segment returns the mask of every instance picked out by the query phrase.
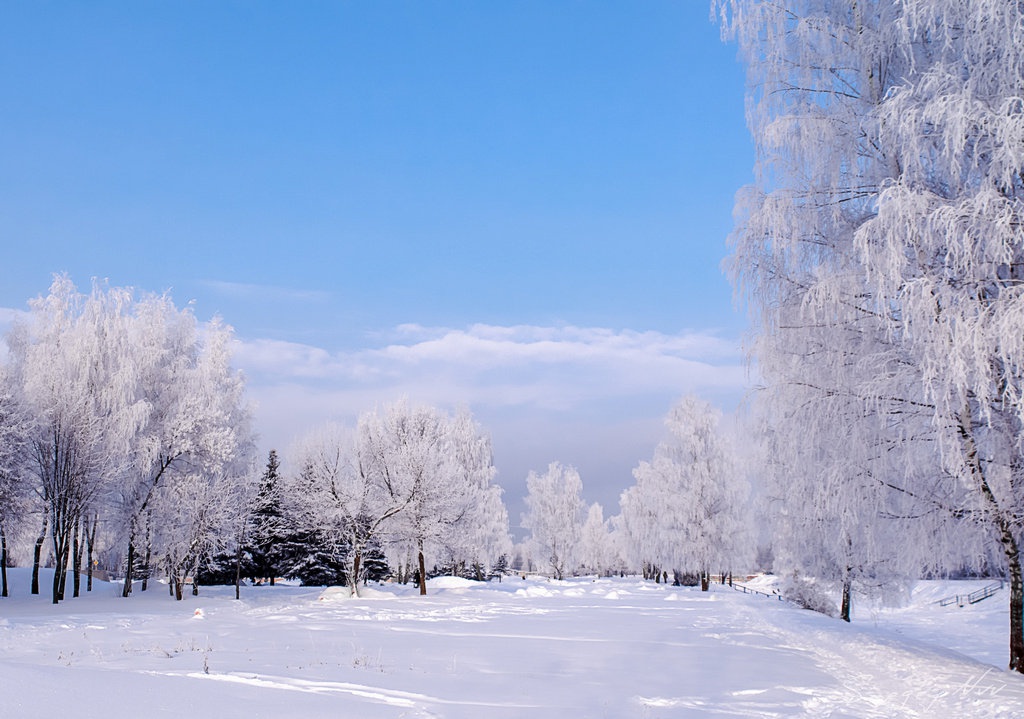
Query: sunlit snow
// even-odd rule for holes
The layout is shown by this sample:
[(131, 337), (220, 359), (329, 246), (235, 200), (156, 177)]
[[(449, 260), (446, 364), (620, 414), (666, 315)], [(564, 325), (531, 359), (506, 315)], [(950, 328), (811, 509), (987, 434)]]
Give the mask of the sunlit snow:
[(176, 603), (161, 585), (123, 600), (113, 586), (100, 582), (91, 594), (53, 607), (45, 596), (27, 597), (27, 570), (14, 569), (12, 597), (0, 601), (0, 672), (5, 688), (3, 716), (62, 717), (80, 713), (84, 702), (106, 717), (170, 716), (269, 717), (1012, 717), (1024, 715), (1024, 679), (1005, 671), (1006, 591), (978, 605), (941, 607), (934, 601), (946, 593), (969, 591), (982, 583), (921, 583), (906, 608), (863, 607), (851, 626), (777, 601), (715, 585), (709, 593), (645, 582), (635, 578), (551, 580), (514, 577), (486, 584), (446, 577), (430, 581), (428, 597), (418, 597), (412, 587), (373, 585), (357, 600), (343, 590), (286, 586), (242, 587), (242, 601), (234, 601), (231, 587), (202, 588), (200, 595)]

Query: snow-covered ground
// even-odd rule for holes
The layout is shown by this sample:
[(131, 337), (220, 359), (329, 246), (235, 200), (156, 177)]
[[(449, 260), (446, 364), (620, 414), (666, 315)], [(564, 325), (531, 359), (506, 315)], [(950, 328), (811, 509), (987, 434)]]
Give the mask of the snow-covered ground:
[(969, 592), (985, 582), (920, 583), (905, 609), (862, 608), (852, 626), (772, 600), (715, 586), (710, 593), (625, 579), (553, 581), (512, 578), (486, 585), (446, 577), (431, 581), (429, 597), (417, 597), (409, 587), (371, 587), (364, 599), (348, 599), (342, 591), (292, 587), (243, 587), (242, 601), (233, 600), (233, 588), (203, 588), (201, 596), (175, 603), (162, 586), (126, 600), (116, 596), (116, 587), (101, 582), (91, 595), (54, 607), (43, 597), (28, 597), (26, 570), (13, 570), (14, 596), (0, 601), (0, 716), (207, 717), (679, 717), (1024, 717), (1024, 678), (1006, 672), (1006, 591), (973, 607), (940, 607), (933, 602), (944, 595)]

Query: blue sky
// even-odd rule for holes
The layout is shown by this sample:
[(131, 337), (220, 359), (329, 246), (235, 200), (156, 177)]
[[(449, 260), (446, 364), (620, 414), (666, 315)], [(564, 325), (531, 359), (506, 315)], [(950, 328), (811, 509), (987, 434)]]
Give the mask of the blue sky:
[(180, 306), (191, 302), (202, 320), (218, 313), (238, 331), (238, 363), (249, 376), (264, 446), (285, 447), (296, 431), (329, 417), (344, 419), (400, 396), (447, 406), (467, 403), (492, 434), (515, 525), (526, 472), (556, 459), (580, 467), (587, 495), (614, 513), (615, 498), (659, 438), (660, 418), (683, 391), (696, 391), (730, 411), (742, 394), (745, 378), (738, 346), (745, 323), (721, 271), (735, 190), (750, 180), (753, 155), (743, 116), (743, 74), (733, 46), (722, 43), (703, 1), (681, 2), (363, 2), (6, 3), (0, 9), (0, 217), (4, 265), (0, 307), (16, 310), (47, 289), (52, 273), (66, 271), (83, 288), (95, 277), (147, 291), (169, 291)]

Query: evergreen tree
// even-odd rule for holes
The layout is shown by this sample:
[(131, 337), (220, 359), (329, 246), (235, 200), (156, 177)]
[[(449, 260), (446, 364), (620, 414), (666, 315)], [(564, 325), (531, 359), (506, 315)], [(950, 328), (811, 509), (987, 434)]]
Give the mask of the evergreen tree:
[(249, 574), (254, 582), (269, 577), (271, 586), (275, 583), (275, 577), (283, 575), (285, 531), (285, 523), (281, 502), (279, 482), (279, 462), (276, 450), (271, 449), (269, 453), (266, 468), (260, 480), (253, 520), (253, 529), (252, 540), (248, 549), (251, 559)]
[(283, 576), (299, 580), (303, 586), (333, 586), (346, 584), (345, 562), (348, 555), (347, 547), (333, 546), (321, 532), (313, 530), (291, 532), (281, 543), (283, 563), (281, 567)]
[(197, 582), (202, 585), (231, 585), (235, 583), (237, 570), (236, 563), (240, 561), (242, 576), (252, 576), (256, 573), (254, 569), (251, 554), (243, 548), (241, 557), (237, 557), (235, 549), (229, 549), (215, 554), (205, 561), (201, 563), (195, 577)]
[(508, 556), (504, 553), (499, 556), (491, 570), (492, 575), (497, 575), (500, 581), (501, 577), (509, 575), (513, 571), (509, 563)]
[(391, 570), (388, 564), (383, 548), (378, 540), (372, 539), (368, 545), (363, 560), (364, 580), (373, 581), (383, 581), (391, 577)]

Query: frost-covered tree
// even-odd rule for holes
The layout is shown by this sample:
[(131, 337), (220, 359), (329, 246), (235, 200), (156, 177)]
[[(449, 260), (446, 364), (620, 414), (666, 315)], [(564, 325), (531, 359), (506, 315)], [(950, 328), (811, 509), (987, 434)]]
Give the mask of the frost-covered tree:
[(523, 514), (521, 526), (530, 531), (530, 543), (533, 555), (541, 562), (547, 563), (555, 579), (561, 579), (574, 568), (577, 559), (585, 509), (585, 505), (582, 499), (582, 481), (577, 470), (552, 461), (545, 474), (539, 475), (531, 471), (526, 479), (528, 494), (525, 500), (527, 511)]
[(357, 595), (364, 569), (363, 560), (370, 545), (380, 538), (388, 522), (408, 505), (408, 497), (390, 491), (375, 463), (374, 446), (368, 438), (368, 416), (363, 416), (357, 432), (333, 423), (314, 430), (301, 439), (291, 454), (300, 470), (297, 475), (284, 478), (282, 497), (286, 514), (294, 531), (312, 540), (314, 546), (298, 550), (290, 574), (296, 574), (295, 560), (303, 561), (320, 549), (325, 549), (334, 562), (343, 562), (346, 583), (353, 595)]
[(98, 286), (90, 297), (81, 296), (66, 277), (56, 277), (48, 296), (31, 301), (31, 317), (27, 322), (16, 325), (8, 337), (11, 359), (11, 372), (31, 420), (30, 453), (37, 492), (45, 508), (52, 550), (58, 570), (54, 574), (52, 597), (55, 604), (64, 598), (66, 573), (77, 531), (85, 515), (99, 498), (112, 465), (118, 464), (111, 429), (126, 407), (115, 387), (114, 367), (105, 361), (110, 354), (95, 341), (94, 334), (106, 326), (104, 320), (123, 311), (124, 299), (120, 293), (105, 294)]
[(466, 411), (452, 417), (432, 407), (412, 407), (404, 400), (364, 416), (361, 421), (360, 446), (366, 457), (368, 471), (376, 475), (393, 501), (402, 504), (402, 509), (389, 525), (390, 540), (399, 553), (415, 557), (421, 595), (426, 594), (427, 553), (444, 563), (489, 562), (483, 552), (503, 551), (507, 517), (500, 499), (500, 490), (492, 481), (495, 474), (489, 441)]
[(749, 523), (745, 512), (750, 489), (738, 471), (731, 446), (719, 426), (720, 412), (702, 400), (688, 395), (674, 406), (666, 419), (670, 437), (658, 445), (650, 462), (642, 462), (634, 471), (636, 484), (624, 492), (621, 499), (621, 511), (627, 535), (634, 547), (632, 554), (636, 559), (664, 569), (671, 568), (676, 575), (688, 572), (697, 572), (706, 590), (712, 569), (731, 569), (749, 548)]
[(268, 578), (271, 585), (275, 584), (276, 577), (282, 576), (283, 560), (282, 551), (286, 528), (286, 522), (282, 506), (280, 464), (276, 450), (269, 451), (266, 467), (260, 478), (257, 494), (252, 514), (248, 545), (250, 549), (252, 580), (258, 580)]
[(26, 463), (30, 437), (30, 426), (8, 372), (0, 366), (0, 596), (7, 597), (9, 593), (6, 568), (8, 564), (8, 543), (12, 530), (16, 528), (28, 512), (31, 502), (30, 494), (31, 490)]
[(895, 24), (898, 51), (909, 72), (905, 78), (894, 79), (877, 113), (877, 142), (885, 149), (892, 171), (876, 193), (876, 210), (859, 228), (854, 241), (863, 256), (878, 307), (898, 307), (899, 317), (886, 319), (915, 359), (938, 432), (944, 481), (969, 489), (972, 513), (987, 526), (1002, 550), (1010, 580), (1010, 668), (1024, 673), (1024, 588), (1020, 552), (1024, 517), (1024, 283), (1024, 19), (1021, 4), (981, 0), (977, 2), (907, 2)]
[(595, 502), (588, 509), (586, 518), (581, 528), (578, 558), (579, 568), (586, 572), (602, 575), (609, 571), (615, 562), (615, 552), (612, 543), (608, 524), (604, 519), (602, 506)]
[(426, 595), (426, 555), (456, 517), (461, 505), (452, 479), (456, 472), (454, 458), (450, 451), (448, 418), (434, 408), (409, 406), (404, 400), (363, 417), (360, 424), (361, 448), (365, 450), (368, 471), (376, 476), (391, 503), (400, 508), (389, 530), (391, 541), (405, 545), (416, 558), (420, 595)]
[[(1018, 4), (991, 0), (908, 0), (904, 2), (858, 2), (722, 0), (727, 27), (738, 39), (749, 66), (751, 125), (759, 149), (755, 186), (744, 195), (733, 271), (758, 310), (761, 336), (777, 335), (787, 318), (777, 310), (805, 309), (800, 323), (820, 325), (823, 345), (831, 328), (871, 324), (869, 344), (848, 346), (850, 362), (883, 369), (884, 385), (857, 384), (855, 397), (874, 402), (872, 422), (883, 431), (868, 443), (898, 458), (921, 437), (917, 432), (902, 434), (892, 416), (908, 407), (928, 421), (936, 471), (920, 477), (911, 470), (872, 473), (878, 489), (919, 499), (918, 513), (951, 497), (959, 502), (946, 513), (957, 521), (973, 519), (1001, 549), (1011, 584), (1010, 668), (1024, 672), (1024, 586), (1019, 557), (1024, 474), (1022, 451), (1021, 302), (1022, 233), (1024, 96), (1024, 10)], [(770, 341), (759, 357), (777, 350), (785, 340)], [(865, 463), (849, 463), (863, 478)]]
[[(233, 473), (241, 457), (243, 467), (251, 461), (254, 444), (250, 414), (243, 397), (244, 381), (230, 366), (231, 329), (217, 320), (200, 329), (191, 313), (178, 311), (167, 297), (149, 297), (138, 304), (135, 347), (139, 359), (135, 398), (144, 411), (128, 429), (126, 443), (129, 448), (128, 472), (118, 488), (118, 503), (127, 532), (125, 596), (132, 590), (131, 579), (141, 536), (152, 542), (153, 533), (145, 524), (162, 511), (155, 503), (175, 500), (175, 481), (193, 482), (197, 472), (209, 477)], [(146, 555), (161, 554), (159, 547), (143, 546)], [(167, 516), (178, 516), (175, 509), (169, 507)]]
[(187, 374), (179, 379), (186, 394), (174, 410), (184, 415), (170, 426), (189, 430), (191, 436), (165, 435), (156, 455), (157, 467), (163, 467), (159, 483), (149, 484), (149, 521), (153, 522), (153, 551), (161, 560), (168, 575), (177, 588), (176, 597), (180, 599), (180, 586), (185, 577), (193, 575), (202, 562), (238, 539), (255, 495), (255, 441), (249, 408), (244, 399), (244, 379), (230, 364), (231, 329), (215, 321), (205, 328), (202, 344)]
[(449, 426), (448, 452), (453, 463), (452, 473), (447, 482), (449, 486), (447, 508), (438, 513), (447, 518), (435, 541), (439, 552), (453, 570), (468, 574), (479, 580), (489, 574), (493, 563), (502, 555), (511, 551), (508, 514), (501, 497), (503, 489), (493, 482), (496, 474), (490, 438), (479, 426), (466, 409), (451, 418)]
[(347, 558), (347, 585), (357, 594), (368, 551), (379, 552), (386, 545), (402, 580), (413, 560), (418, 567), (421, 594), (426, 594), (426, 554), (450, 564), (479, 564), (478, 573), (482, 574), (491, 560), (507, 549), (507, 517), (494, 476), (489, 439), (466, 412), (453, 417), (430, 407), (411, 407), (404, 401), (362, 415), (354, 432), (333, 424), (307, 436), (295, 450), (295, 457), (302, 471), (287, 481), (282, 495), (292, 528), (300, 532), (315, 531), (320, 540), (330, 545), (337, 556)]
[[(74, 593), (78, 593), (81, 563), (94, 552), (99, 524), (121, 531), (128, 545), (126, 592), (130, 591), (136, 538), (147, 536), (146, 551), (169, 557), (169, 546), (153, 547), (154, 537), (171, 537), (177, 530), (170, 524), (184, 517), (177, 507), (157, 506), (157, 500), (174, 502), (185, 496), (200, 501), (196, 483), (215, 484), (218, 492), (234, 487), (251, 458), (252, 430), (240, 376), (230, 368), (230, 330), (215, 321), (200, 333), (190, 312), (178, 312), (167, 297), (148, 296), (138, 301), (131, 290), (94, 283), (91, 294), (81, 295), (66, 276), (57, 276), (48, 295), (30, 302), (30, 317), (14, 327), (7, 337), (10, 348), (9, 374), (31, 426), (30, 451), (36, 491), (46, 509), (45, 528), (36, 543), (37, 564), (47, 529), (57, 567), (74, 569)], [(55, 571), (53, 601), (63, 599), (66, 571)], [(208, 519), (222, 497), (216, 495), (201, 509)], [(169, 486), (171, 472), (184, 483), (180, 488)], [(231, 504), (222, 506), (223, 513), (232, 513)]]

